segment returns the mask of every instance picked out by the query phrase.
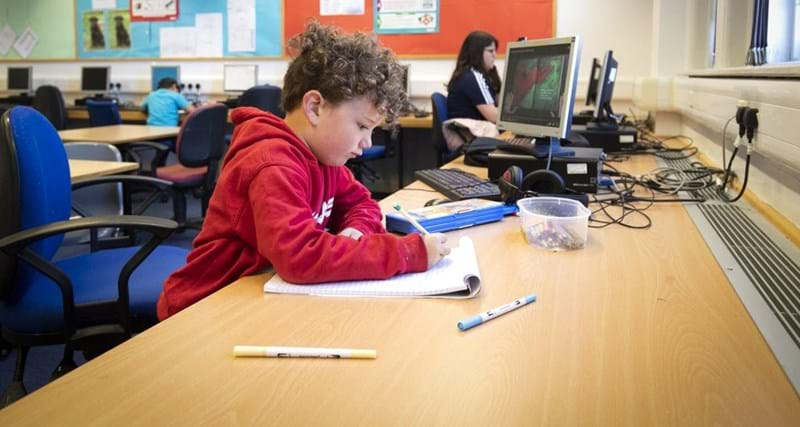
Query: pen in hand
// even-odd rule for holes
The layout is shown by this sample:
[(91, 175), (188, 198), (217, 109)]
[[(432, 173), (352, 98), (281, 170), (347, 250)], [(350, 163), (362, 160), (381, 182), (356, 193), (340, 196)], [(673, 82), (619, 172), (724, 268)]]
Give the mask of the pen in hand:
[(406, 218), (421, 234), (426, 235), (430, 233), (409, 214), (404, 210), (402, 208), (399, 203), (394, 203), (393, 208)]

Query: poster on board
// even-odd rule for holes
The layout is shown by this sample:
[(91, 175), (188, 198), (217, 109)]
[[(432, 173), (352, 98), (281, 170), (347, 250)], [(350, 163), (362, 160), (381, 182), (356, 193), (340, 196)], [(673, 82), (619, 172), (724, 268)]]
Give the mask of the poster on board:
[(374, 32), (380, 34), (403, 34), (426, 33), (437, 33), (439, 29), (439, 19), (440, 15), (439, 0), (374, 0)]
[(85, 51), (102, 50), (106, 48), (106, 31), (105, 12), (102, 10), (91, 10), (83, 12), (82, 17), (82, 23), (83, 33), (81, 37), (83, 47)]
[(140, 21), (173, 21), (178, 19), (179, 13), (179, 4), (178, 0), (130, 0), (130, 19), (135, 22)]

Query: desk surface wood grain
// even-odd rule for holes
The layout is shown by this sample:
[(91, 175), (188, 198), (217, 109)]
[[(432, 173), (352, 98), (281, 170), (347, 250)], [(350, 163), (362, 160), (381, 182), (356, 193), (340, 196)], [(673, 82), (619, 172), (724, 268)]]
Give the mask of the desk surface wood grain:
[(101, 161), (91, 160), (69, 159), (69, 164), (71, 181), (75, 183), (88, 178), (129, 172), (138, 169), (138, 163), (134, 162)]
[(173, 138), (177, 136), (180, 129), (179, 127), (165, 126), (154, 126), (131, 124), (123, 124), (85, 128), (64, 130), (57, 132), (64, 142), (86, 141), (103, 142), (113, 144), (122, 144), (131, 142), (146, 141), (151, 141), (168, 138)]
[[(336, 424), (373, 425), (718, 425), (795, 425), (800, 418), (800, 400), (681, 205), (660, 204), (646, 211), (654, 219), (652, 228), (645, 231), (613, 227), (591, 230), (585, 250), (554, 253), (528, 247), (519, 231), (519, 218), (448, 233), (451, 243), (468, 234), (475, 242), (484, 287), (478, 297), (470, 300), (343, 298), (263, 294), (262, 287), (269, 274), (243, 278), (0, 412), (1, 425), (83, 424), (102, 425), (151, 425), (169, 420), (181, 424), (251, 425)], [(237, 344), (374, 348), (379, 352), (376, 360), (233, 359), (232, 347)], [(459, 320), (529, 293), (538, 294), (537, 302), (464, 333), (455, 326)], [(380, 203), (385, 212), (397, 200), (410, 209), (437, 195), (416, 183)], [(656, 165), (651, 159), (638, 158), (620, 166), (629, 171), (645, 171)]]

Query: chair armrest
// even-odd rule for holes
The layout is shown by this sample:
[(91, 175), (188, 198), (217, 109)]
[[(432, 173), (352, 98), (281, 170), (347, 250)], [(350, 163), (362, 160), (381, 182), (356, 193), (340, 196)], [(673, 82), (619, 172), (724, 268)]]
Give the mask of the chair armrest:
[(171, 149), (168, 145), (152, 141), (139, 141), (137, 142), (133, 142), (125, 144), (125, 149), (138, 148), (151, 148), (161, 152), (167, 152)]
[[(109, 303), (116, 307), (124, 334), (129, 336), (131, 329), (131, 316), (128, 308), (130, 298), (128, 288), (130, 278), (134, 271), (157, 246), (177, 228), (177, 223), (171, 220), (151, 217), (125, 216), (103, 216), (57, 222), (21, 231), (0, 239), (0, 249), (12, 258), (19, 258), (55, 282), (61, 292), (64, 323), (67, 336), (74, 338), (80, 335), (92, 334), (84, 329), (82, 333), (78, 328), (72, 281), (60, 268), (28, 247), (30, 243), (52, 235), (88, 228), (109, 227), (137, 228), (147, 230), (154, 234), (123, 266), (117, 283), (118, 299)], [(0, 289), (6, 288), (8, 284), (3, 284)]]
[(72, 190), (75, 190), (94, 185), (109, 183), (113, 183), (134, 184), (152, 187), (158, 190), (166, 190), (174, 184), (170, 181), (146, 176), (124, 175), (108, 175), (86, 179), (72, 185)]
[[(164, 164), (171, 148), (168, 145), (151, 141), (141, 141), (125, 144), (122, 146), (125, 152), (139, 164), (139, 173), (154, 176), (156, 172), (157, 167)], [(142, 161), (141, 156), (138, 154), (136, 149), (155, 150), (156, 153), (151, 160), (150, 165), (146, 168)]]
[(55, 222), (17, 232), (0, 239), (0, 250), (12, 256), (21, 249), (26, 247), (31, 243), (50, 236), (78, 230), (109, 227), (132, 228), (150, 232), (162, 239), (166, 238), (179, 227), (175, 221), (156, 217), (138, 216), (106, 216), (89, 217)]

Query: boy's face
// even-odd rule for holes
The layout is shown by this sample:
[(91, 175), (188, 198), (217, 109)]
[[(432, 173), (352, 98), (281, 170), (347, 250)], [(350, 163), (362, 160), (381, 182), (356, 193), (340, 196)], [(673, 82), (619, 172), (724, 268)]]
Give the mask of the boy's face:
[(309, 147), (321, 163), (331, 166), (342, 166), (349, 160), (362, 154), (363, 150), (371, 146), (371, 135), (374, 128), (383, 121), (384, 117), (366, 97), (360, 97), (349, 100), (343, 101), (336, 105), (327, 102), (323, 99), (319, 105), (318, 114), (315, 118), (316, 123), (313, 134), (305, 139)]

